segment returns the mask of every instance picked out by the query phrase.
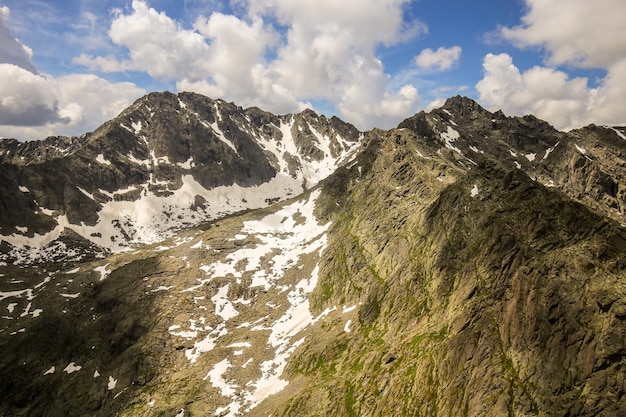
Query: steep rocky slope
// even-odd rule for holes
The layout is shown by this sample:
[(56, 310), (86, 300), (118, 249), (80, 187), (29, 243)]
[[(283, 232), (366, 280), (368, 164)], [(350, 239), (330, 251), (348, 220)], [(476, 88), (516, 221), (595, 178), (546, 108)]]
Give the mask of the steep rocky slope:
[[(126, 249), (138, 244), (153, 243), (191, 226), (242, 210), (258, 208), (297, 195), (316, 184), (352, 156), (361, 134), (354, 127), (335, 118), (327, 119), (310, 111), (295, 115), (276, 116), (255, 108), (245, 110), (232, 104), (191, 93), (153, 93), (139, 100), (113, 120), (106, 123), (94, 132), (77, 138), (50, 138), (39, 142), (21, 143), (9, 140), (0, 141), (0, 232), (2, 259), (8, 263), (29, 263), (67, 256), (68, 251), (75, 251), (74, 260), (91, 258)], [(70, 249), (63, 240), (69, 236), (75, 241)]]
[(433, 151), (462, 168), (470, 169), (484, 158), (496, 160), (507, 170), (521, 169), (533, 179), (549, 187), (558, 188), (574, 199), (606, 215), (624, 223), (626, 200), (624, 169), (626, 165), (626, 129), (622, 127), (601, 127), (593, 125), (567, 133), (557, 131), (547, 123), (529, 115), (522, 117), (507, 117), (500, 111), (492, 113), (484, 109), (471, 99), (457, 96), (449, 99), (442, 107), (429, 113), (421, 112), (401, 123), (398, 128), (410, 130), (428, 141), (426, 149)]
[[(514, 118), (486, 111), (468, 98), (454, 97), (441, 108), (409, 118), (395, 130), (366, 132), (353, 159), (304, 194), (269, 206), (203, 223), (139, 249), (112, 254), (104, 259), (39, 263), (36, 267), (8, 264), (0, 266), (0, 414), (10, 416), (242, 416), (451, 416), (614, 416), (626, 414), (625, 386), (626, 324), (626, 232), (623, 226), (624, 129), (592, 126), (565, 134), (532, 117)], [(294, 162), (285, 152), (269, 160), (273, 170), (305, 179), (307, 156)], [(247, 109), (244, 119), (269, 131), (286, 122), (255, 109)], [(309, 112), (288, 117), (291, 132), (301, 132), (297, 120), (321, 119)], [(331, 133), (323, 133), (316, 148), (335, 152)], [(352, 128), (334, 119), (328, 122), (344, 138)], [(66, 235), (68, 248), (81, 236)], [(318, 152), (302, 145), (302, 156)], [(113, 164), (114, 153), (101, 155)]]
[(621, 226), (561, 194), (532, 180), (520, 170), (507, 170), (491, 162), (480, 163), (468, 175), (428, 153), (421, 139), (410, 133), (391, 132), (383, 140), (373, 140), (365, 157), (349, 171), (340, 172), (325, 185), (325, 211), (332, 220), (329, 243), (320, 267), (320, 282), (313, 296), (318, 310), (334, 305), (359, 305), (350, 333), (343, 332), (343, 321), (319, 331), (332, 334), (330, 343), (319, 343), (317, 336), (309, 337), (287, 370), (306, 379), (305, 388), (282, 406), (280, 415), (405, 415), (409, 416), (618, 415), (625, 413), (624, 388), (625, 327), (621, 310), (626, 262), (626, 234)]

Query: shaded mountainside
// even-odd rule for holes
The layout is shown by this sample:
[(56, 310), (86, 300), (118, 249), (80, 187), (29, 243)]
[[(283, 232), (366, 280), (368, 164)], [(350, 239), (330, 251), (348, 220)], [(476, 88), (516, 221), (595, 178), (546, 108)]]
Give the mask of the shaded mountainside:
[[(625, 414), (626, 298), (626, 232), (623, 226), (625, 137), (623, 129), (593, 126), (564, 134), (532, 116), (513, 118), (489, 112), (467, 98), (453, 97), (442, 108), (415, 115), (389, 131), (374, 130), (361, 136), (354, 159), (341, 159), (353, 145), (332, 137), (360, 137), (349, 125), (308, 112), (293, 116), (274, 116), (256, 109), (243, 110), (196, 96), (193, 102), (184, 95), (168, 96), (176, 110), (211, 125), (218, 120), (200, 112), (220, 105), (222, 120), (240, 120), (236, 127), (217, 123), (220, 132), (258, 128), (256, 139), (272, 170), (302, 181), (322, 182), (302, 194), (262, 208), (203, 222), (138, 249), (80, 261), (0, 266), (0, 406), (0, 414), (8, 416), (391, 416), (616, 416)], [(154, 137), (145, 124), (138, 125), (136, 112), (159, 113), (157, 106), (139, 102), (93, 135), (112, 129)], [(151, 146), (156, 156), (168, 154), (167, 168), (191, 170), (203, 154), (165, 148), (178, 145), (165, 141)], [(152, 159), (138, 147), (104, 151), (109, 142), (103, 139), (91, 154), (117, 168), (121, 155)], [(259, 137), (276, 135), (292, 136), (295, 153)], [(152, 193), (167, 193), (164, 176), (151, 183), (161, 164), (146, 165), (149, 184), (163, 186)], [(69, 249), (83, 237), (70, 230), (62, 238)], [(325, 169), (313, 162), (335, 154)], [(319, 143), (297, 140), (308, 135), (306, 125)], [(225, 117), (227, 109), (242, 116)], [(315, 173), (329, 172), (325, 179)]]
[(352, 155), (361, 134), (354, 127), (335, 118), (327, 119), (310, 111), (295, 115), (276, 116), (255, 108), (245, 110), (233, 104), (191, 93), (153, 93), (139, 100), (113, 120), (109, 121), (92, 133), (76, 138), (51, 138), (38, 142), (0, 141), (0, 237), (4, 242), (2, 261), (10, 263), (32, 263), (65, 253), (69, 248), (57, 239), (70, 232), (82, 238), (83, 246), (72, 259), (93, 259), (93, 246), (99, 246), (98, 256), (127, 249), (133, 245), (156, 242), (180, 230), (242, 210), (258, 208), (297, 195), (316, 184)]

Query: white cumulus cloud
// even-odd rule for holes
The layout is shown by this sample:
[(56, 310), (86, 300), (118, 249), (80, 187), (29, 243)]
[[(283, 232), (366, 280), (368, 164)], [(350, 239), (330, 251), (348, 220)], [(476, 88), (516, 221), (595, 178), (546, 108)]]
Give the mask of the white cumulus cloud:
[(429, 69), (435, 69), (439, 71), (443, 71), (451, 69), (456, 64), (457, 64), (460, 58), (462, 50), (460, 46), (454, 46), (449, 48), (441, 47), (435, 51), (430, 48), (423, 49), (420, 54), (415, 57), (415, 62), (418, 67)]
[[(521, 73), (508, 54), (486, 55), (483, 64), (485, 76), (476, 86), (482, 101), (495, 108), (501, 108), (510, 114), (520, 114), (531, 113), (552, 123), (555, 127), (563, 129), (577, 128), (590, 123), (617, 125), (626, 125), (626, 103), (623, 98), (626, 93), (626, 35), (623, 18), (626, 14), (626, 2), (619, 0), (526, 0), (526, 13), (522, 18), (522, 24), (513, 28), (504, 27), (499, 29), (502, 37), (519, 47), (541, 47), (546, 53), (545, 66), (536, 66)], [(606, 76), (591, 87), (587, 78), (569, 76), (566, 71), (572, 67), (600, 69), (606, 71)]]
[(6, 63), (16, 65), (31, 72), (36, 72), (36, 68), (32, 63), (32, 50), (23, 44), (17, 39), (13, 37), (8, 29), (5, 25), (10, 19), (10, 9), (6, 6), (0, 6), (0, 63)]
[(92, 74), (73, 74), (56, 78), (50, 76), (33, 74), (16, 66), (0, 63), (0, 137), (12, 137), (22, 140), (34, 140), (53, 135), (79, 135), (93, 130), (104, 122), (114, 117), (147, 92), (130, 82), (114, 83)]
[(522, 47), (541, 46), (549, 53), (548, 63), (554, 65), (569, 63), (586, 67), (605, 68), (617, 63), (626, 57), (626, 32), (624, 28), (624, 16), (626, 16), (626, 3), (622, 0), (526, 0), (527, 12), (522, 19), (523, 24), (512, 28), (500, 28), (503, 37)]
[(390, 127), (416, 109), (420, 97), (414, 87), (408, 85), (392, 91), (389, 85), (390, 78), (376, 54), (377, 46), (397, 43), (426, 31), (425, 26), (418, 21), (406, 23), (403, 18), (403, 6), (409, 0), (304, 0), (296, 2), (283, 0), (235, 0), (232, 5), (244, 15), (238, 16), (214, 12), (208, 17), (200, 16), (189, 30), (163, 13), (157, 11), (142, 0), (133, 0), (131, 13), (117, 12), (109, 31), (112, 42), (128, 51), (126, 56), (100, 56), (80, 55), (73, 61), (95, 70), (110, 72), (131, 70), (144, 71), (154, 78), (176, 82), (177, 89), (195, 91), (217, 98), (224, 98), (245, 106), (255, 105), (277, 113), (297, 112), (317, 100), (333, 104), (346, 118), (364, 128), (372, 128), (377, 121), (382, 127)]
[(408, 26), (403, 21), (402, 7), (406, 0), (348, 0), (340, 2), (329, 0), (308, 0), (296, 2), (285, 0), (261, 0), (246, 2), (250, 15), (260, 15), (275, 19), (288, 28), (281, 47), (276, 52), (276, 59), (269, 63), (268, 69), (276, 84), (284, 87), (299, 99), (324, 100), (333, 103), (344, 117), (361, 128), (382, 127), (391, 127), (416, 109), (420, 97), (413, 86), (407, 85), (396, 91), (389, 91), (390, 76), (385, 73), (382, 63), (375, 53), (377, 46), (397, 43), (406, 37), (408, 33), (413, 36), (425, 30), (422, 24), (415, 22)]
[(577, 128), (592, 123), (619, 125), (626, 125), (626, 110), (623, 98), (626, 91), (623, 81), (626, 77), (626, 66), (614, 68), (598, 88), (588, 87), (588, 80), (582, 77), (570, 78), (565, 72), (546, 67), (536, 66), (524, 72), (520, 72), (508, 54), (488, 54), (484, 59), (483, 64), (485, 75), (476, 85), (481, 101), (494, 109), (502, 109), (505, 113), (515, 115), (532, 114), (549, 122), (559, 129), (568, 129)]
[(32, 52), (11, 35), (4, 25), (10, 17), (9, 8), (0, 6), (0, 75), (0, 137), (12, 137), (22, 140), (42, 139), (51, 135), (79, 135), (94, 129), (102, 123), (116, 115), (135, 100), (147, 92), (130, 82), (111, 82), (95, 75), (75, 74), (57, 77), (39, 73), (31, 61)]
[(124, 59), (119, 59), (113, 56), (98, 57), (82, 54), (74, 59), (74, 63), (86, 66), (92, 70), (111, 72), (134, 70), (145, 71), (152, 77), (161, 80), (185, 78), (196, 80), (204, 78), (209, 72), (206, 63), (209, 48), (202, 35), (193, 30), (186, 30), (180, 27), (174, 20), (150, 7), (144, 1), (134, 0), (132, 4), (133, 13), (125, 15), (119, 9), (109, 31), (109, 35), (114, 44), (127, 48), (129, 56)]
[(0, 125), (7, 125), (26, 126), (31, 125), (40, 126), (50, 122), (58, 121), (58, 100), (52, 91), (46, 78), (13, 64), (0, 64)]

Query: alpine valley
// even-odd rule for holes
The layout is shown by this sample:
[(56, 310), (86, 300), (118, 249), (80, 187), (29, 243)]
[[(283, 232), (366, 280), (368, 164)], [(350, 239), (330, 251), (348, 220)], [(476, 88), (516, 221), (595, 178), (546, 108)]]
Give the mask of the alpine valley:
[(136, 101), (116, 118), (79, 137), (51, 137), (37, 142), (0, 139), (0, 416), (18, 416), (620, 416), (626, 414), (626, 128), (592, 125), (565, 133), (532, 116), (512, 117), (488, 111), (467, 97), (450, 97), (442, 107), (407, 118), (394, 129), (363, 132), (335, 117), (327, 118), (310, 111), (280, 116), (191, 93), (152, 93)]

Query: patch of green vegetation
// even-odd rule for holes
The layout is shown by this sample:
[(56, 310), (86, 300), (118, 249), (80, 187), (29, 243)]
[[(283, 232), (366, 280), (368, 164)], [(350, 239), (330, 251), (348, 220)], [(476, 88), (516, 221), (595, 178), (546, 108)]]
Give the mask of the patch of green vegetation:
[(438, 332), (432, 332), (422, 333), (414, 336), (411, 342), (411, 346), (414, 348), (418, 348), (424, 341), (435, 342), (441, 342), (447, 339), (448, 334), (448, 330), (447, 326), (442, 326)]
[(325, 279), (322, 285), (321, 286), (321, 294), (322, 298), (326, 301), (330, 299), (334, 293), (334, 287), (333, 282), (329, 279)]
[(295, 363), (295, 371), (305, 375), (310, 375), (314, 373), (317, 373), (325, 380), (329, 379), (335, 375), (337, 371), (337, 363), (339, 359), (348, 347), (348, 340), (344, 338), (340, 338), (335, 340), (322, 351), (302, 355), (294, 361)]
[(359, 359), (361, 358), (358, 358), (352, 362), (350, 369), (353, 373), (357, 373), (363, 370), (364, 366), (363, 362)]
[(350, 417), (355, 417), (359, 416), (355, 409), (356, 399), (354, 396), (354, 386), (347, 382), (345, 391), (344, 404), (346, 415)]
[(335, 318), (334, 320), (330, 321), (326, 320), (321, 323), (320, 327), (325, 330), (331, 329), (332, 328), (341, 322), (342, 322), (342, 319), (340, 318)]
[(279, 414), (282, 416), (289, 416), (298, 415), (306, 413), (309, 400), (308, 396), (296, 396), (298, 397), (293, 397), (288, 400), (285, 405), (283, 411)]
[(520, 378), (519, 373), (512, 359), (502, 352), (501, 358), (501, 362), (504, 375), (506, 375), (509, 382), (509, 392), (510, 400), (509, 407), (511, 416), (513, 412), (512, 408), (513, 404), (513, 386), (518, 386), (529, 401), (531, 405), (530, 413), (534, 415), (539, 415), (539, 409), (537, 404), (532, 397), (527, 387)]

